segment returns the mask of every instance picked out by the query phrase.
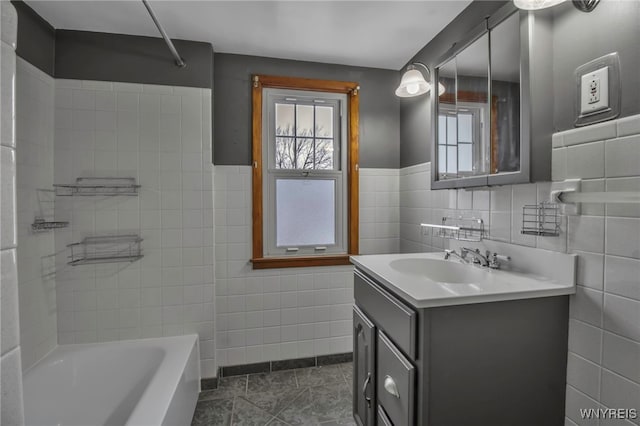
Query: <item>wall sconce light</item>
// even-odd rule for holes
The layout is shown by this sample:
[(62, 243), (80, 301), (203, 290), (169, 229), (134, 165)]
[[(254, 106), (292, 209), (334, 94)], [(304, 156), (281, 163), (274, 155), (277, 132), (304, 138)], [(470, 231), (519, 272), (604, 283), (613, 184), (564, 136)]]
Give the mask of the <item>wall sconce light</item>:
[[(537, 10), (546, 8), (551, 7), (564, 2), (565, 0), (513, 0), (516, 7), (526, 10)], [(589, 12), (593, 11), (598, 4), (599, 4), (600, 0), (572, 0), (573, 5), (579, 10), (583, 12)]]
[[(426, 70), (428, 78), (430, 79), (430, 72), (428, 68), (425, 64), (419, 62), (415, 62), (407, 66), (405, 73), (402, 76), (400, 84), (395, 92), (396, 96), (401, 97), (415, 97), (426, 93), (431, 90), (431, 84), (425, 79), (423, 75), (416, 67), (416, 65), (422, 67)], [(439, 95), (445, 91), (445, 87), (439, 83), (438, 88)]]

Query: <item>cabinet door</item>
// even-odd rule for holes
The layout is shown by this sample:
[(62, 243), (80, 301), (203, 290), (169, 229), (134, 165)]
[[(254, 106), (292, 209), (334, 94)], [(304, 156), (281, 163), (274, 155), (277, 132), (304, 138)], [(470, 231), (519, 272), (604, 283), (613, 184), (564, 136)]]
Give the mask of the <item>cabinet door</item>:
[(375, 391), (376, 387), (375, 378), (375, 342), (376, 334), (374, 324), (354, 305), (353, 314), (353, 336), (354, 340), (353, 349), (354, 358), (353, 391), (353, 413), (356, 423), (360, 426), (371, 426), (375, 425)]

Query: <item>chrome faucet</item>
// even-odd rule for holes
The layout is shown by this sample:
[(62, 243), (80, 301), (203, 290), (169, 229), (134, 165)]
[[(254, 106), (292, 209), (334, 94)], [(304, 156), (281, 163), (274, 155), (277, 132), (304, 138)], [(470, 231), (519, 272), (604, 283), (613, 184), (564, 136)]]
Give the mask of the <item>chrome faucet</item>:
[(444, 259), (447, 260), (452, 256), (457, 257), (460, 261), (464, 263), (468, 263), (468, 261), (466, 258), (466, 253), (462, 252), (462, 254), (458, 254), (455, 250), (446, 249)]
[[(510, 256), (502, 255), (488, 251), (483, 255), (481, 254), (479, 249), (474, 249), (462, 247), (459, 255), (455, 250), (449, 249), (445, 250), (445, 254), (444, 259), (447, 260), (452, 256), (456, 257), (463, 263), (472, 263), (478, 265), (492, 269), (500, 269), (501, 263), (502, 262), (511, 260)], [(474, 259), (470, 262), (467, 257), (470, 254)]]
[(461, 251), (462, 256), (465, 257), (469, 254), (473, 256), (473, 263), (478, 264), (484, 267), (489, 267), (490, 263), (487, 257), (481, 254), (479, 249), (474, 249), (463, 247)]

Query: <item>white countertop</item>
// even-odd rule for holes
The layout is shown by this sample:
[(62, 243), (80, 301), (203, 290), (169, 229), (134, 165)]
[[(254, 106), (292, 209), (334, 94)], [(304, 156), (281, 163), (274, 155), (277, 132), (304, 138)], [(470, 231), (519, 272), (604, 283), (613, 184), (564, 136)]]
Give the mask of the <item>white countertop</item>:
[[(566, 295), (575, 293), (575, 270), (576, 256), (540, 250), (543, 257), (553, 255), (555, 262), (539, 267), (554, 278), (548, 278), (533, 272), (518, 272), (483, 268), (483, 279), (472, 283), (449, 283), (433, 281), (422, 275), (402, 272), (391, 266), (391, 262), (402, 259), (434, 259), (444, 261), (444, 252), (350, 256), (351, 262), (359, 269), (363, 271), (416, 308), (421, 308), (491, 302)], [(561, 256), (562, 265), (557, 265), (561, 272), (553, 271), (558, 263), (558, 256)], [(482, 268), (476, 265), (463, 265), (470, 268)], [(459, 262), (455, 258), (445, 262)]]

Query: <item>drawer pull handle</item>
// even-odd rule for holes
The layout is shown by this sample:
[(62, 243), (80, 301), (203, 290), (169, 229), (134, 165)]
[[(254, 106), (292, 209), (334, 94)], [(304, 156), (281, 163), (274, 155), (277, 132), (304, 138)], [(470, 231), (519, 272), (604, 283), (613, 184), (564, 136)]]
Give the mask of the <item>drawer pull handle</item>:
[(362, 391), (362, 393), (368, 406), (370, 407), (371, 405), (371, 397), (368, 397), (366, 392), (371, 380), (371, 375), (370, 371), (367, 375), (367, 378), (365, 379)]
[(387, 375), (384, 380), (384, 387), (387, 392), (397, 398), (401, 397), (400, 396), (395, 382), (391, 376)]

